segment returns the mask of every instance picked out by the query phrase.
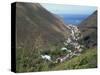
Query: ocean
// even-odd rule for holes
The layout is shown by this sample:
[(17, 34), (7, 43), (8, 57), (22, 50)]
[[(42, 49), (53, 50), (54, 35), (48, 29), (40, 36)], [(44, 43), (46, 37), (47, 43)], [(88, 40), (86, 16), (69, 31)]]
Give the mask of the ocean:
[(89, 15), (71, 15), (61, 14), (59, 15), (62, 20), (63, 20), (65, 24), (71, 24), (76, 25), (80, 24), (83, 20), (87, 18)]

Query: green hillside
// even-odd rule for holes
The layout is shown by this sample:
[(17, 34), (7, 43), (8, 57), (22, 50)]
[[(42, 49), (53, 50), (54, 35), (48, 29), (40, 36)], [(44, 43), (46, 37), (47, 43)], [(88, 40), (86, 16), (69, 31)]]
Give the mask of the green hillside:
[(70, 60), (65, 62), (61, 64), (59, 64), (55, 67), (51, 69), (53, 70), (61, 70), (74, 69), (83, 69), (92, 68), (96, 68), (97, 66), (97, 49), (95, 48), (93, 49), (89, 49), (85, 51), (87, 52), (85, 52), (78, 57), (75, 57)]
[[(36, 72), (40, 71), (59, 70), (75, 69), (90, 68), (96, 68), (97, 66), (97, 48), (96, 50), (97, 44), (97, 18), (96, 20), (97, 15), (98, 14), (94, 13), (85, 20), (79, 25), (79, 29), (80, 33), (78, 33), (78, 27), (74, 26), (70, 26), (66, 25), (55, 15), (47, 10), (39, 4), (37, 3), (29, 3), (17, 2), (16, 5), (16, 72)], [(77, 35), (77, 37), (80, 37), (82, 34), (83, 36), (84, 37), (78, 40), (72, 39)], [(63, 62), (59, 62), (59, 57), (63, 58), (66, 57)], [(75, 56), (73, 54), (75, 51), (77, 55)], [(91, 28), (87, 30), (87, 26)], [(77, 33), (76, 34), (74, 30), (76, 30)], [(67, 50), (62, 50), (65, 48)], [(81, 46), (81, 45), (83, 45), (82, 49)], [(67, 45), (65, 45), (66, 43), (67, 41)], [(67, 57), (65, 56), (70, 55)], [(73, 55), (72, 57), (69, 56)], [(78, 56), (79, 53), (80, 56)], [(43, 57), (44, 55), (45, 57), (45, 58)], [(47, 58), (50, 57), (50, 59)], [(67, 51), (69, 50), (70, 52)], [(94, 26), (95, 24), (95, 28)], [(68, 42), (69, 40), (69, 44)], [(82, 50), (79, 50), (80, 49)]]

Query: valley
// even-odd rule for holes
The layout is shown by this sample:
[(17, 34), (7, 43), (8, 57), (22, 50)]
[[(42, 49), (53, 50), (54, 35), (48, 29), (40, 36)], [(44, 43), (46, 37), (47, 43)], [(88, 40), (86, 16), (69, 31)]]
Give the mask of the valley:
[(16, 72), (32, 72), (58, 70), (77, 69), (92, 68), (96, 68), (97, 66), (97, 11), (96, 11), (93, 13), (78, 25), (69, 24), (65, 24), (58, 16), (52, 13), (43, 7), (41, 4), (37, 3), (29, 3), (17, 2), (16, 5)]
[[(64, 55), (63, 54), (59, 55), (59, 57), (56, 58), (54, 61), (52, 61), (52, 63), (64, 62), (64, 61), (69, 60), (74, 56), (79, 56), (84, 49), (84, 45), (82, 45), (77, 41), (82, 38), (82, 36), (81, 33), (78, 28), (77, 26), (74, 25), (67, 25), (67, 27), (70, 30), (70, 36), (64, 41), (63, 46), (63, 47), (57, 50), (60, 50), (61, 52), (65, 52)], [(44, 60), (47, 60), (51, 62), (52, 58), (51, 58), (52, 56), (51, 55), (48, 55), (46, 54), (46, 55), (42, 55), (42, 57)], [(49, 59), (48, 59), (49, 56)], [(65, 54), (65, 53), (67, 53)], [(43, 56), (45, 56), (43, 57)], [(46, 57), (44, 58), (44, 57)], [(49, 54), (49, 53), (48, 54)]]

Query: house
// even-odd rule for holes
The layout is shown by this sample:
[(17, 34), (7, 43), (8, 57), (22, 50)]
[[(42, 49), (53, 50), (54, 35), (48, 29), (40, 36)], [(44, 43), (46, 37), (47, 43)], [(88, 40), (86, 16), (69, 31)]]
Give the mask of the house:
[(45, 60), (51, 61), (51, 56), (47, 55), (41, 55), (42, 59), (47, 59)]
[(61, 63), (69, 59), (70, 55), (68, 54), (65, 56), (58, 57), (56, 60), (56, 63)]
[(62, 47), (61, 50), (63, 51), (68, 50), (66, 47)]

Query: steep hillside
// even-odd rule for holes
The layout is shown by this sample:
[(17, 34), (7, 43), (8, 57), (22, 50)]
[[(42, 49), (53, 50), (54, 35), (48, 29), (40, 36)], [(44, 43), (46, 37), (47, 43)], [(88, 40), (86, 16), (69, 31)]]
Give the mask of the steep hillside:
[(83, 39), (86, 46), (88, 48), (97, 46), (97, 11), (96, 11), (86, 19), (81, 23), (80, 23), (79, 28), (81, 31), (83, 36), (82, 40)]
[[(86, 19), (79, 25), (79, 30), (77, 26), (70, 25), (66, 25), (65, 27), (64, 23), (60, 17), (50, 12), (40, 5), (41, 4), (35, 3), (29, 3), (17, 2), (16, 5), (16, 72), (32, 72), (41, 71), (66, 69), (83, 68), (89, 68), (96, 67), (96, 48), (91, 48), (97, 46), (97, 11), (95, 12)], [(89, 50), (85, 50), (86, 48), (84, 47), (90, 48)], [(93, 66), (91, 65), (94, 64)], [(83, 41), (81, 41), (82, 39)], [(84, 41), (84, 43), (82, 42)]]
[(37, 48), (41, 49), (46, 48), (48, 48), (49, 50), (49, 45), (50, 47), (51, 48), (50, 44), (51, 45), (57, 45), (61, 44), (61, 43), (64, 39), (65, 37), (66, 39), (67, 35), (66, 29), (67, 29), (61, 20), (60, 20), (51, 13), (44, 9), (40, 4), (36, 3), (16, 3), (16, 24), (17, 28), (16, 26), (17, 30), (16, 29), (17, 33), (17, 47), (21, 47), (29, 49), (31, 49), (35, 50)]
[(17, 72), (38, 71), (43, 70), (41, 69), (45, 67), (43, 65), (49, 64), (45, 63), (41, 58), (41, 54), (46, 51), (47, 54), (50, 51), (54, 51), (62, 47), (63, 45), (63, 43), (68, 36), (69, 32), (68, 28), (64, 25), (62, 21), (56, 17), (56, 16), (45, 9), (39, 4), (37, 3), (27, 3), (17, 2), (16, 5), (16, 70)]

